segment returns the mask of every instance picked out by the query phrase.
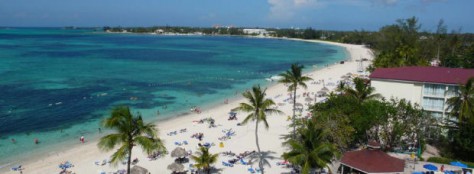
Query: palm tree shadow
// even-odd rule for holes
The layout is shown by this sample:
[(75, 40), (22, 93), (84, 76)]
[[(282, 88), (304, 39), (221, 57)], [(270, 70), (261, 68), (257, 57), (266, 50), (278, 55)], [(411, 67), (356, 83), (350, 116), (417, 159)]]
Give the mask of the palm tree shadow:
[(213, 167), (212, 168), (210, 172), (212, 174), (221, 174), (223, 172), (223, 168), (219, 168)]
[(272, 166), (269, 161), (270, 160), (276, 159), (279, 157), (275, 157), (276, 152), (270, 151), (262, 151), (261, 154), (262, 155), (261, 158), (260, 158), (258, 153), (253, 153), (247, 157), (249, 160), (249, 164), (254, 165), (252, 164), (256, 164), (258, 166), (260, 159), (262, 160), (264, 166), (272, 167)]

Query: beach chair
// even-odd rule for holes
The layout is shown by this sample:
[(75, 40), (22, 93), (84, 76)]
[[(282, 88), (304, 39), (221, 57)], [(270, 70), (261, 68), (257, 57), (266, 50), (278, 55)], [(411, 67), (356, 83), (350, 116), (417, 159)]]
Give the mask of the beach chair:
[(249, 167), (248, 170), (250, 173), (256, 173), (254, 169), (251, 167)]
[(180, 146), (183, 144), (180, 142), (175, 142), (175, 145)]
[(188, 145), (188, 143), (186, 140), (184, 141), (183, 142), (184, 145)]
[(233, 164), (225, 162), (226, 161), (222, 161), (222, 164), (227, 167), (233, 167)]
[(241, 157), (240, 160), (241, 164), (246, 165), (248, 165), (248, 162), (245, 162)]

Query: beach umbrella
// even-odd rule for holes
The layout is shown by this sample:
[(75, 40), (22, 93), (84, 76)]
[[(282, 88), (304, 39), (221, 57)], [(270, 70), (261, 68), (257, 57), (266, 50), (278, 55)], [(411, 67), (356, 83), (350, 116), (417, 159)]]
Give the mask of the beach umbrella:
[(330, 92), (328, 91), (330, 90), (326, 87), (323, 87), (320, 91)]
[(147, 169), (140, 166), (135, 165), (135, 166), (132, 167), (130, 171), (131, 174), (148, 174), (148, 170)]
[(301, 103), (296, 103), (295, 105), (296, 107), (300, 107), (303, 108), (305, 106)]
[(168, 169), (174, 172), (180, 172), (184, 170), (184, 166), (181, 164), (179, 164), (175, 162), (176, 163), (173, 163), (167, 166), (167, 170)]
[(180, 158), (185, 157), (187, 153), (188, 152), (184, 151), (186, 150), (180, 147), (178, 147), (174, 149), (171, 153), (171, 157)]
[(457, 161), (454, 161), (450, 162), (450, 164), (451, 165), (463, 168), (466, 168), (469, 167), (465, 164), (461, 162)]
[(326, 96), (327, 94), (327, 92), (325, 91), (318, 91), (317, 94), (319, 96)]
[(423, 168), (430, 170), (437, 171), (438, 169), (435, 165), (431, 164), (427, 164), (423, 165)]

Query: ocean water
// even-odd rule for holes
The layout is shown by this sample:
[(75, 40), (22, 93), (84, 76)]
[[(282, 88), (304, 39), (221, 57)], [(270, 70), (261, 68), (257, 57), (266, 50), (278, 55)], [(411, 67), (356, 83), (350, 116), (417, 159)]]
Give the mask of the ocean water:
[[(270, 84), (265, 79), (288, 69), (292, 63), (300, 63), (306, 65), (308, 71), (314, 65), (322, 66), (346, 59), (347, 55), (343, 48), (329, 45), (285, 40), (222, 36), (165, 36), (138, 34), (113, 34), (90, 30), (68, 30), (52, 28), (2, 28), (0, 35), (0, 165), (20, 163), (30, 155), (46, 156), (59, 152), (78, 143), (79, 137), (84, 135), (88, 139), (97, 139), (100, 120), (107, 116), (111, 108), (118, 105), (129, 105), (135, 112), (139, 112), (148, 122), (185, 114), (193, 106), (205, 106), (223, 102), (225, 98), (233, 97), (255, 84), (265, 86)], [(40, 144), (34, 144), (34, 138), (39, 139)]]

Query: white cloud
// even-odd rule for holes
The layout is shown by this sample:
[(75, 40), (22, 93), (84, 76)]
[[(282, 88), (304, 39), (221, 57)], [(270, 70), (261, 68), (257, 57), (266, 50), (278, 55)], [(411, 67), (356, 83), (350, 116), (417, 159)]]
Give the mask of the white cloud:
[(296, 16), (298, 12), (298, 11), (303, 10), (302, 9), (314, 7), (318, 4), (318, 0), (267, 0), (267, 1), (270, 6), (270, 11), (269, 18), (273, 20), (289, 20)]

